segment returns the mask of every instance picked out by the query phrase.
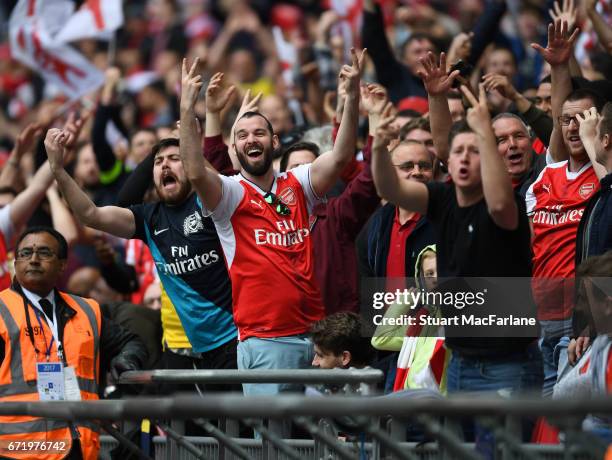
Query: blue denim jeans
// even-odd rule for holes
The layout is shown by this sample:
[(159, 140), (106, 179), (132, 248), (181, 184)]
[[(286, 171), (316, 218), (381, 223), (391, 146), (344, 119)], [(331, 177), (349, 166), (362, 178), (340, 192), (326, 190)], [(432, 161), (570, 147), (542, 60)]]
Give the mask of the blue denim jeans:
[[(449, 394), (456, 393), (485, 393), (490, 392), (507, 397), (523, 392), (541, 391), (543, 378), (542, 357), (536, 342), (523, 353), (518, 353), (503, 359), (492, 360), (461, 356), (457, 353), (453, 353), (447, 370), (447, 389)], [(495, 440), (492, 432), (477, 424), (472, 428), (476, 444), (476, 450), (487, 459), (495, 459)], [(464, 427), (469, 439), (472, 430), (471, 423)], [(530, 434), (529, 423), (525, 428), (525, 435)]]
[(559, 367), (559, 351), (554, 352), (559, 346), (562, 338), (569, 336), (572, 332), (572, 319), (558, 320), (540, 321), (541, 331), (540, 347), (542, 355), (544, 374), (544, 379), (542, 395), (547, 398), (552, 397), (553, 388), (557, 380), (557, 375)]
[[(237, 357), (238, 369), (295, 369), (310, 368), (314, 357), (313, 345), (309, 338), (305, 335), (270, 338), (258, 338), (252, 337), (238, 343), (238, 353)], [(287, 384), (243, 384), (244, 395), (273, 395), (285, 391), (292, 391), (303, 392), (303, 387)]]

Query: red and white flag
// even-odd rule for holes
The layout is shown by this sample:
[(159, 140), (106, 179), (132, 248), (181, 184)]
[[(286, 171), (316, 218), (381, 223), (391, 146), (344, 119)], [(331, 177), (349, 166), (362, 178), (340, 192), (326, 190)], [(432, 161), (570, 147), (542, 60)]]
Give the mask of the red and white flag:
[[(70, 46), (56, 43), (49, 31), (49, 27), (55, 27), (43, 18), (50, 13), (47, 8), (62, 7), (63, 0), (20, 0), (13, 11), (9, 23), (9, 32), (12, 57), (20, 61), (40, 74), (48, 84), (54, 85), (71, 100), (77, 99), (101, 86), (104, 81), (104, 74), (94, 66), (80, 53)], [(59, 20), (55, 16), (53, 24)]]
[(56, 43), (65, 43), (86, 38), (93, 38), (110, 40), (113, 36), (112, 32), (119, 28), (123, 23), (123, 13), (121, 0), (87, 0), (70, 18), (63, 28), (55, 37)]
[(274, 26), (272, 30), (275, 45), (281, 66), (283, 79), (287, 85), (291, 88), (294, 86), (293, 77), (293, 68), (297, 62), (297, 53), (294, 45), (286, 40), (280, 27)]
[(360, 32), (362, 20), (363, 0), (331, 0), (330, 5), (333, 10), (337, 13), (341, 20), (334, 26), (335, 32), (341, 34), (344, 40), (345, 46), (345, 56), (348, 62), (350, 62), (350, 48), (353, 46), (359, 46), (358, 40), (360, 36)]

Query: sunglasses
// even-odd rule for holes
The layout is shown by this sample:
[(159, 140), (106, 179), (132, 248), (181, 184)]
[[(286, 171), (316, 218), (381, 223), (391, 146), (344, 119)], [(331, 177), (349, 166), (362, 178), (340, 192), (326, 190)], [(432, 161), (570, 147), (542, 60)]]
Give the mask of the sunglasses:
[(267, 192), (263, 199), (269, 204), (275, 207), (276, 212), (280, 215), (285, 216), (290, 215), (291, 211), (289, 207), (279, 199), (276, 195), (271, 192)]

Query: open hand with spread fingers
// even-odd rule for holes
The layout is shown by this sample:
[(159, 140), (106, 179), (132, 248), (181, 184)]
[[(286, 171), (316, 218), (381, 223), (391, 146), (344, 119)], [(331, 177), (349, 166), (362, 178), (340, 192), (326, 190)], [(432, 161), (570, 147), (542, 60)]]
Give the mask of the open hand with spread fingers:
[(579, 30), (577, 27), (570, 35), (567, 21), (557, 20), (548, 25), (548, 41), (546, 49), (536, 43), (532, 43), (531, 47), (538, 51), (547, 62), (552, 66), (557, 66), (566, 64), (569, 60), (573, 52), (574, 46), (579, 34)]
[(419, 59), (420, 62), (423, 68), (417, 71), (418, 76), (422, 79), (427, 93), (432, 96), (446, 94), (451, 88), (456, 77), (460, 74), (459, 69), (447, 74), (446, 57), (445, 53), (441, 53), (439, 59), (439, 65), (433, 52), (429, 52), (426, 56)]
[(461, 85), (461, 90), (471, 106), (467, 112), (467, 121), (471, 129), (477, 134), (483, 134), (488, 130), (492, 130), (491, 123), (491, 118), (487, 103), (485, 85), (481, 83), (479, 86), (479, 97), (477, 99), (466, 86)]
[(577, 8), (575, 6), (574, 0), (563, 0), (562, 6), (560, 6), (560, 0), (558, 0), (553, 4), (553, 9), (549, 9), (549, 13), (553, 21), (561, 20), (567, 22), (569, 31), (572, 31), (576, 23), (577, 12)]

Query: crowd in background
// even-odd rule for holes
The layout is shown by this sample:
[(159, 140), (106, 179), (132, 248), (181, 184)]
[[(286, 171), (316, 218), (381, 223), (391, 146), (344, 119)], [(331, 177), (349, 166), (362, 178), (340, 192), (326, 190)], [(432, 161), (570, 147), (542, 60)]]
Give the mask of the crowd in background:
[[(344, 18), (328, 1), (143, 0), (124, 2), (124, 23), (110, 41), (82, 40), (73, 45), (106, 75), (102, 89), (70, 103), (40, 76), (12, 57), (7, 35), (0, 44), (0, 228), (6, 249), (0, 273), (9, 283), (15, 237), (27, 226), (52, 225), (70, 245), (67, 267), (59, 288), (100, 302), (106, 315), (138, 333), (149, 351), (148, 368), (236, 368), (273, 368), (295, 351), (300, 357), (285, 367), (342, 367), (374, 364), (388, 371), (388, 389), (434, 388), (443, 392), (538, 388), (551, 397), (555, 383), (605, 330), (594, 330), (593, 314), (574, 314), (576, 269), (582, 276), (609, 277), (612, 242), (612, 3), (608, 0), (527, 0), (380, 0), (346, 1)], [(434, 277), (534, 277), (533, 290), (542, 337), (451, 338), (423, 328), (377, 328), (372, 346), (361, 338), (359, 285), (366, 278), (387, 278), (390, 291), (398, 279), (415, 279), (418, 287), (435, 290)], [(272, 265), (266, 274), (248, 264), (254, 250), (245, 242), (254, 210), (243, 209), (258, 197), (298, 228), (278, 228), (285, 239), (256, 232), (255, 248), (278, 243), (265, 260)], [(291, 353), (245, 347), (252, 336), (267, 341), (291, 337)], [(394, 305), (384, 315), (440, 315), (433, 309)], [(0, 21), (7, 24), (14, 1), (0, 5)], [(204, 280), (196, 278), (211, 262), (220, 268)], [(275, 175), (255, 167), (269, 155)], [(300, 242), (301, 256), (277, 255)], [(264, 355), (280, 362), (260, 366), (251, 360)], [(298, 351), (312, 334), (315, 350)], [(231, 357), (210, 354), (224, 346)], [(180, 241), (163, 239), (177, 230)], [(255, 179), (270, 177), (269, 189)], [(203, 248), (193, 259), (187, 248)], [(227, 179), (242, 170), (241, 180)]]

